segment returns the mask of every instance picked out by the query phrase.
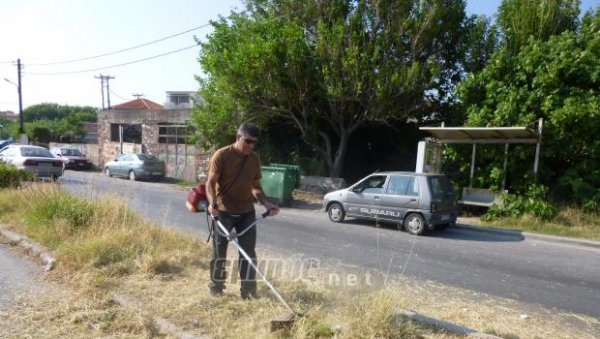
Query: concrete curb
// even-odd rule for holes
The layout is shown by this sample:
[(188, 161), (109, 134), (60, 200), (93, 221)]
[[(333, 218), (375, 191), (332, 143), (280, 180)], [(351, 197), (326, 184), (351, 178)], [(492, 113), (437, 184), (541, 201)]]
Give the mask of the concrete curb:
[(591, 240), (583, 239), (571, 238), (556, 236), (539, 234), (535, 233), (512, 230), (499, 229), (495, 228), (489, 228), (478, 226), (469, 225), (457, 222), (456, 227), (470, 230), (479, 232), (497, 234), (503, 234), (513, 236), (522, 236), (523, 238), (536, 239), (552, 242), (569, 244), (600, 249), (600, 242)]
[(411, 310), (394, 309), (394, 314), (396, 315), (403, 316), (420, 323), (437, 327), (460, 335), (464, 335), (471, 338), (488, 339), (503, 339), (497, 336), (481, 332), (467, 327), (456, 325), (452, 323), (429, 317), (421, 315)]
[(11, 244), (19, 246), (24, 249), (31, 255), (38, 257), (42, 261), (45, 266), (45, 271), (49, 271), (53, 269), (55, 265), (56, 260), (49, 251), (45, 248), (35, 243), (27, 237), (4, 229), (0, 229), (0, 235), (1, 235), (10, 241)]

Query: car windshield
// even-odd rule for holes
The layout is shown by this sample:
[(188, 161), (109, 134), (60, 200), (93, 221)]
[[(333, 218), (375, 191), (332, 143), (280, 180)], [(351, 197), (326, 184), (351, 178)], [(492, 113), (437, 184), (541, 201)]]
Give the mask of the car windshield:
[(49, 151), (47, 149), (34, 147), (21, 147), (20, 150), (21, 156), (26, 157), (53, 157)]
[(431, 188), (432, 190), (432, 194), (434, 198), (442, 198), (453, 194), (454, 192), (453, 188), (446, 176), (436, 176), (434, 177), (430, 177)]
[(144, 154), (137, 154), (138, 158), (143, 161), (158, 161), (159, 159), (152, 155)]
[(63, 148), (65, 149), (61, 149), (61, 154), (64, 156), (81, 156), (82, 154), (79, 149), (77, 149)]

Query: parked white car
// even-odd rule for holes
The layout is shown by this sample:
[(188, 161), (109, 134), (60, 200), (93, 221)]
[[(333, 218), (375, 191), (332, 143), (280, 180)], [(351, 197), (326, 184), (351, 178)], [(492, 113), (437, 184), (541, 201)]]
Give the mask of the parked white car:
[(29, 145), (11, 144), (2, 149), (0, 152), (0, 160), (8, 164), (31, 173), (38, 178), (49, 178), (55, 181), (63, 174), (63, 162), (52, 155), (49, 150), (43, 147)]

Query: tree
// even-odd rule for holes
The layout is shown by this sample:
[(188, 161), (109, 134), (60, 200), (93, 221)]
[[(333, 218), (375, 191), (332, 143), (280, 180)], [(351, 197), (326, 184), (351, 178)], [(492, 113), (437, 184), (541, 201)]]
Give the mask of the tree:
[(540, 41), (545, 41), (554, 35), (558, 35), (565, 31), (574, 31), (577, 26), (577, 17), (579, 13), (580, 0), (503, 0), (498, 11), (498, 23), (504, 38), (504, 42), (509, 54), (514, 55), (518, 53), (523, 46), (527, 45), (530, 38)]
[(245, 12), (230, 15), (213, 23), (214, 31), (202, 45), (200, 63), (207, 76), (199, 78), (201, 94), (205, 100), (204, 106), (194, 113), (194, 120), (206, 143), (218, 145), (231, 139), (223, 137), (223, 130), (231, 130), (243, 120), (254, 120), (263, 124), (275, 117), (284, 119), (298, 129), (303, 140), (319, 152), (328, 165), (329, 176), (340, 176), (347, 149), (348, 140), (357, 129), (367, 122), (385, 123), (392, 120), (419, 119), (447, 99), (452, 87), (461, 77), (457, 69), (461, 53), (459, 48), (464, 18), (464, 2), (448, 0), (382, 0), (378, 1), (358, 0), (307, 1), (248, 0)]
[[(495, 54), (490, 62), (480, 74), (473, 74), (461, 85), (459, 93), (468, 114), (467, 124), (471, 126), (532, 126), (537, 118), (544, 118), (543, 143), (541, 157), (540, 182), (550, 187), (555, 196), (565, 200), (574, 199), (578, 202), (596, 204), (600, 203), (600, 141), (597, 137), (600, 132), (600, 8), (594, 13), (585, 14), (579, 31), (565, 31), (559, 35), (551, 36), (545, 41), (530, 38), (517, 54), (512, 57), (510, 48), (504, 48)], [(530, 173), (533, 150), (520, 147), (511, 151), (511, 161), (512, 183), (515, 188), (524, 190), (532, 181)], [(500, 150), (491, 149), (484, 155), (488, 160), (501, 158)], [(485, 170), (481, 180), (489, 182), (489, 175), (492, 171), (492, 165)]]
[[(76, 136), (83, 134), (83, 122), (96, 122), (98, 109), (87, 106), (69, 106), (50, 103), (42, 103), (44, 104), (33, 105), (26, 108), (23, 113), (24, 117), (26, 133), (35, 140), (39, 139), (38, 134), (43, 139), (55, 140), (59, 140), (61, 136), (70, 135)], [(35, 134), (31, 134), (35, 130)]]

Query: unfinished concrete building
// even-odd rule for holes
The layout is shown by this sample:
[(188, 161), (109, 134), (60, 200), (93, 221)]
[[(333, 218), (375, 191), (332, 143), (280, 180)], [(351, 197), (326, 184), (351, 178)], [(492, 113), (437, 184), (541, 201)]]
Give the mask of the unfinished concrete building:
[(203, 167), (203, 155), (189, 140), (193, 132), (189, 123), (193, 106), (199, 101), (194, 100), (194, 92), (167, 92), (167, 101), (164, 106), (143, 98), (140, 98), (114, 106), (100, 112), (98, 118), (98, 139), (100, 167), (106, 162), (115, 158), (122, 153), (146, 153), (154, 155), (166, 162), (166, 176), (168, 177), (192, 181), (196, 180), (198, 168)]

